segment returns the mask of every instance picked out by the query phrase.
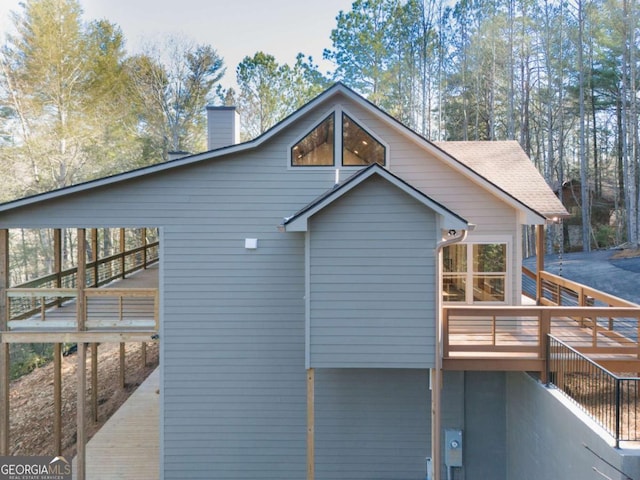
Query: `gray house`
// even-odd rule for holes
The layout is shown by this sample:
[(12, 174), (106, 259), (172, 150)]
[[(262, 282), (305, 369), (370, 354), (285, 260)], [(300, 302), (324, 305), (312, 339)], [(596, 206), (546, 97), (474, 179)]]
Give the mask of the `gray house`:
[[(567, 213), (516, 142), (473, 142), (431, 143), (339, 83), (255, 140), (237, 145), (237, 114), (230, 108), (209, 108), (210, 151), (1, 205), (0, 229), (153, 227), (159, 230), (159, 340), (161, 348), (160, 472), (164, 479), (424, 479), (427, 474), (426, 458), (433, 458), (433, 478), (465, 479), (596, 478), (591, 467), (596, 460), (579, 443), (587, 442), (620, 471), (628, 460), (614, 454), (608, 440), (589, 429), (526, 371), (543, 372), (538, 354), (491, 355), (489, 346), (476, 356), (452, 344), (452, 320), (444, 312), (456, 308), (494, 309), (521, 306), (523, 226), (543, 225)], [(578, 428), (590, 431), (574, 442), (562, 438)], [(486, 318), (466, 333), (480, 332)]]

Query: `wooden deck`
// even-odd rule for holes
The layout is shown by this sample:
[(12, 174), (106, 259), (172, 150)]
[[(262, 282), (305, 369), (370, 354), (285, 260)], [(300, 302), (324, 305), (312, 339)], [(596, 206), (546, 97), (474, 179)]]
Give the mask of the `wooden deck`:
[(443, 353), (443, 368), (453, 370), (546, 371), (547, 350), (547, 335), (551, 335), (564, 342), (603, 366), (614, 371), (640, 371), (640, 349), (637, 338), (640, 309), (627, 307), (560, 307), (556, 306), (484, 307), (470, 306), (445, 308), (443, 331), (444, 338)]
[[(114, 281), (102, 287), (84, 290), (86, 311), (85, 327), (87, 332), (82, 332), (85, 337), (91, 333), (101, 335), (102, 340), (86, 339), (86, 341), (119, 341), (119, 338), (108, 338), (103, 335), (109, 332), (131, 333), (140, 332), (154, 332), (158, 330), (158, 265), (156, 264), (146, 269), (140, 270), (123, 279)], [(3, 333), (3, 342), (35, 341), (30, 339), (35, 333), (43, 336), (40, 341), (78, 341), (73, 336), (77, 330), (77, 303), (74, 297), (66, 300), (61, 306), (42, 309), (41, 313), (25, 319), (8, 321), (8, 332)], [(37, 302), (42, 301), (42, 294), (36, 289), (13, 289), (8, 291), (11, 297), (30, 296)], [(54, 339), (55, 335), (68, 333), (66, 338)], [(131, 340), (149, 341), (142, 336)]]
[[(159, 367), (143, 383), (92, 438), (86, 446), (86, 478), (93, 480), (112, 480), (116, 479), (137, 480), (153, 480), (159, 478)], [(76, 480), (76, 459), (73, 463), (73, 479)]]

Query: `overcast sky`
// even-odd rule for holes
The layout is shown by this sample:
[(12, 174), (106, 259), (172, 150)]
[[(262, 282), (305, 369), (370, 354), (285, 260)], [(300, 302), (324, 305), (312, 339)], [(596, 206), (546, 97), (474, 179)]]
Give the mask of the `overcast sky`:
[[(331, 65), (322, 62), (322, 50), (331, 46), (330, 33), (336, 24), (335, 18), (340, 10), (349, 11), (353, 0), (80, 0), (86, 21), (105, 18), (119, 25), (123, 30), (127, 43), (127, 53), (137, 53), (145, 40), (154, 40), (168, 34), (182, 34), (195, 41), (212, 45), (224, 59), (228, 71), (223, 81), (226, 87), (235, 82), (235, 68), (244, 57), (262, 51), (274, 55), (279, 63), (293, 63), (298, 52), (311, 55), (324, 73)], [(8, 10), (20, 11), (19, 0), (0, 0), (0, 29), (9, 29)]]

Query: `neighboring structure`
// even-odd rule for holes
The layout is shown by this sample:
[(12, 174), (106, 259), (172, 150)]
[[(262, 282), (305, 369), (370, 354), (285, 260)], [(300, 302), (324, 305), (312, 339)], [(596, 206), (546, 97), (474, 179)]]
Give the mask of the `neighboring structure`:
[[(592, 232), (592, 248), (609, 248), (620, 244), (620, 240), (616, 241), (616, 232), (621, 231), (618, 224), (622, 221), (620, 200), (616, 201), (616, 190), (608, 185), (601, 186), (598, 194), (590, 183), (588, 190), (590, 217)], [(579, 179), (570, 179), (555, 187), (558, 196), (561, 196), (562, 201), (571, 216), (564, 220), (563, 227), (564, 247), (565, 251), (579, 251), (583, 250), (582, 227), (581, 192), (582, 186)]]
[[(52, 228), (157, 227), (160, 233), (161, 471), (164, 479), (204, 478), (237, 479), (424, 479), (426, 458), (436, 455), (436, 479), (455, 471), (455, 478), (507, 480), (532, 459), (517, 461), (509, 451), (508, 412), (512, 386), (523, 382), (517, 374), (497, 371), (442, 371), (442, 304), (520, 305), (522, 225), (540, 225), (568, 214), (515, 141), (430, 143), (339, 83), (255, 140), (233, 146), (237, 131), (229, 125), (226, 146), (213, 132), (218, 149), (158, 165), (0, 205), (0, 228)], [(442, 445), (457, 440), (463, 430), (464, 456)], [(219, 113), (235, 124), (235, 112), (209, 110), (210, 117)], [(218, 116), (211, 124), (221, 128)]]

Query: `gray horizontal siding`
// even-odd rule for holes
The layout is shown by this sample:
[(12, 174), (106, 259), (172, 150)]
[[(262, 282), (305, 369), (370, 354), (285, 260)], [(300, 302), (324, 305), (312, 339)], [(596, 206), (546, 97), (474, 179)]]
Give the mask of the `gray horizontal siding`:
[[(435, 278), (433, 253), (436, 241), (436, 225), (434, 213), (382, 178), (374, 176), (311, 218), (310, 233), (310, 366), (332, 368), (347, 367), (386, 367), (427, 368), (434, 365)], [(350, 262), (343, 263), (343, 258), (350, 258)]]
[(428, 389), (428, 372), (423, 370), (334, 369), (316, 370), (315, 409), (316, 477), (323, 480), (405, 480), (416, 480), (425, 478), (425, 459), (430, 453), (430, 393)]
[[(0, 228), (25, 227), (160, 227), (162, 231), (161, 292), (161, 330), (163, 470), (165, 479), (200, 478), (298, 480), (305, 476), (306, 399), (304, 301), (304, 235), (278, 232), (275, 226), (333, 186), (335, 170), (287, 170), (287, 148), (317, 124), (330, 105), (325, 105), (256, 150), (96, 189), (0, 215)], [(415, 181), (429, 195), (486, 231), (513, 232), (514, 215), (492, 196), (432, 161), (424, 152), (405, 144), (406, 140), (372, 118), (358, 118), (359, 110), (350, 106), (352, 116), (390, 144), (391, 170), (410, 182)], [(414, 258), (401, 249), (318, 251), (318, 257), (339, 259), (339, 266), (373, 278), (384, 266), (407, 272), (416, 265)], [(362, 320), (369, 319), (371, 330), (383, 335), (390, 316), (361, 315), (385, 306), (367, 300), (369, 310), (356, 308), (346, 299), (327, 304), (325, 322), (331, 329), (335, 311), (348, 311), (352, 328), (360, 328)], [(332, 469), (335, 478), (346, 478), (338, 473), (359, 468), (350, 458), (330, 457), (337, 452), (325, 450), (320, 454), (325, 470)], [(396, 310), (406, 315), (424, 308), (434, 297), (430, 292), (421, 298), (396, 302)], [(389, 241), (395, 227), (379, 220), (376, 224), (381, 240)], [(402, 366), (411, 363), (396, 353), (385, 358), (385, 365)], [(259, 249), (251, 252), (244, 249), (244, 238), (259, 238)], [(318, 275), (329, 275), (333, 267), (316, 264)], [(382, 455), (374, 464), (384, 471), (388, 457)], [(416, 462), (415, 475), (406, 478), (424, 478)], [(379, 211), (394, 216), (385, 203)], [(428, 270), (427, 257), (417, 257)], [(356, 426), (368, 428), (363, 418)], [(391, 473), (381, 478), (402, 478)], [(428, 438), (422, 453), (428, 452)], [(364, 465), (364, 454), (357, 460)]]

